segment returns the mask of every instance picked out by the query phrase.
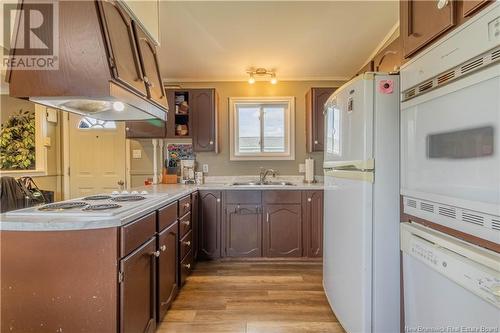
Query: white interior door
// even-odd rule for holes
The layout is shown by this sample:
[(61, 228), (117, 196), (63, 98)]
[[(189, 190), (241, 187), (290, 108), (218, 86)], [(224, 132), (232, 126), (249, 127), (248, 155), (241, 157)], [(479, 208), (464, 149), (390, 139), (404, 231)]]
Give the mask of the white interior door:
[(118, 182), (125, 181), (126, 165), (126, 161), (125, 126), (123, 122), (97, 122), (87, 119), (86, 124), (87, 128), (79, 125), (84, 117), (70, 113), (69, 118), (69, 138), (70, 198), (80, 197), (93, 194), (110, 192), (120, 188)]

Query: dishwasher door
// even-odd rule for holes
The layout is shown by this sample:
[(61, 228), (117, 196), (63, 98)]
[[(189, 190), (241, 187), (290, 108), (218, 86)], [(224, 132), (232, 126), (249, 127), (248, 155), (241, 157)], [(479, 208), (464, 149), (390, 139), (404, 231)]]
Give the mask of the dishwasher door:
[(401, 249), (403, 253), (403, 269), (405, 328), (405, 332), (422, 332), (426, 331), (441, 332), (498, 332), (500, 328), (500, 255), (496, 253), (476, 247), (460, 240), (413, 223), (401, 223)]

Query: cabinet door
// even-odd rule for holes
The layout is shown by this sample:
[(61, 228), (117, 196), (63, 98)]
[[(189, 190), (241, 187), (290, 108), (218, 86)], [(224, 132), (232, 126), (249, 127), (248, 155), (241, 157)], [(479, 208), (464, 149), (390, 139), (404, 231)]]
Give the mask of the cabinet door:
[(179, 287), (178, 278), (178, 252), (177, 248), (178, 238), (178, 221), (172, 224), (158, 235), (158, 246), (160, 251), (160, 255), (158, 258), (158, 274), (157, 285), (158, 283), (157, 294), (158, 299), (157, 308), (158, 313), (157, 317), (160, 322), (162, 320), (178, 292)]
[(269, 204), (264, 206), (265, 221), (264, 230), (264, 254), (268, 257), (302, 257), (302, 225), (301, 204)]
[(465, 0), (461, 2), (462, 4), (462, 17), (467, 17), (471, 15), (488, 3), (492, 2), (492, 0)]
[(199, 255), (203, 258), (208, 259), (212, 259), (221, 257), (221, 191), (200, 191), (199, 234)]
[(226, 205), (225, 214), (225, 255), (229, 257), (262, 257), (262, 217), (260, 205), (243, 205)]
[(132, 27), (132, 20), (116, 1), (97, 1), (101, 12), (107, 45), (110, 56), (110, 65), (112, 68), (115, 79), (126, 85), (142, 95), (147, 96), (146, 86), (143, 80), (143, 74), (141, 69)]
[(120, 271), (122, 275), (122, 280), (120, 284), (120, 332), (125, 333), (150, 332), (154, 332), (156, 327), (155, 290), (156, 279), (155, 275), (156, 247), (156, 238), (153, 237), (146, 243), (133, 252), (128, 256), (121, 260), (120, 265)]
[(312, 88), (308, 94), (306, 100), (306, 122), (307, 148), (308, 152), (319, 152), (324, 150), (324, 115), (323, 111), (325, 102), (334, 91), (334, 88)]
[[(403, 44), (404, 56), (408, 57), (420, 50), (455, 25), (456, 21), (455, 16), (455, 1), (451, 1), (446, 2), (442, 1), (401, 0), (400, 5), (400, 15), (401, 23), (400, 27)], [(445, 5), (440, 8), (440, 4)]]
[(126, 138), (132, 138), (130, 139), (139, 138), (166, 138), (166, 124), (164, 121), (157, 119), (149, 119), (151, 120), (131, 121), (126, 121), (125, 134), (126, 132)]
[(148, 97), (167, 109), (168, 105), (161, 77), (156, 47), (153, 41), (148, 37), (139, 24), (134, 21), (133, 26), (137, 43), (141, 64), (141, 68), (144, 75), (144, 79), (147, 89)]
[(193, 247), (192, 245), (193, 257), (193, 258), (195, 262), (198, 256), (198, 250), (199, 242), (198, 240), (199, 234), (198, 230), (199, 226), (198, 224), (199, 220), (199, 192), (195, 192), (191, 194), (192, 200), (191, 198), (192, 203), (191, 214), (192, 229)]
[(194, 89), (189, 91), (189, 95), (192, 121), (191, 124), (192, 128), (193, 146), (193, 150), (200, 152), (216, 151), (216, 116), (215, 93), (214, 89)]
[(323, 191), (303, 191), (303, 211), (304, 215), (303, 219), (304, 231), (303, 233), (305, 240), (304, 244), (305, 248), (304, 254), (310, 257), (321, 257), (323, 250)]

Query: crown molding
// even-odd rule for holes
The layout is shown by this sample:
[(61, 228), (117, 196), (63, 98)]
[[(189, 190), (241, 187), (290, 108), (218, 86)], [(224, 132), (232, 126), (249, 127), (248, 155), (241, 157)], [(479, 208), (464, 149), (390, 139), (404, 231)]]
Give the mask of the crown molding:
[[(163, 83), (169, 85), (180, 83), (198, 83), (221, 82), (247, 82), (248, 78), (234, 77), (227, 77), (225, 78), (202, 79), (198, 78), (175, 78), (163, 79)], [(278, 82), (295, 81), (348, 81), (351, 77), (343, 76), (332, 76), (310, 77), (278, 77)], [(266, 82), (269, 80), (261, 80), (257, 79), (256, 82)]]

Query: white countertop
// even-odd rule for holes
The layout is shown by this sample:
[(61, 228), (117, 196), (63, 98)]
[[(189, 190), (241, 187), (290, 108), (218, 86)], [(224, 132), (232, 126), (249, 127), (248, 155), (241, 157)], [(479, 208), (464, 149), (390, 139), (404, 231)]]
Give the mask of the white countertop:
[[(208, 182), (202, 185), (163, 184), (139, 187), (131, 190), (146, 190), (157, 197), (153, 202), (149, 201), (147, 206), (140, 205), (121, 214), (108, 217), (75, 217), (49, 216), (45, 215), (37, 216), (7, 216), (4, 214), (0, 214), (0, 230), (9, 231), (51, 231), (74, 230), (96, 229), (122, 226), (134, 220), (183, 197), (197, 190), (305, 190), (319, 190), (323, 189), (323, 183), (305, 184), (301, 182), (293, 181), (294, 185), (289, 185), (285, 186), (281, 185), (265, 185), (237, 186), (229, 185), (234, 181), (227, 181), (227, 178), (223, 179), (207, 179)], [(246, 181), (247, 179), (238, 177), (238, 181)], [(280, 176), (279, 180), (283, 180)]]

